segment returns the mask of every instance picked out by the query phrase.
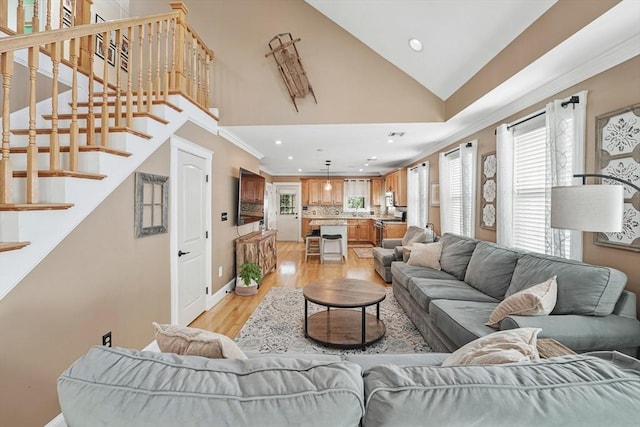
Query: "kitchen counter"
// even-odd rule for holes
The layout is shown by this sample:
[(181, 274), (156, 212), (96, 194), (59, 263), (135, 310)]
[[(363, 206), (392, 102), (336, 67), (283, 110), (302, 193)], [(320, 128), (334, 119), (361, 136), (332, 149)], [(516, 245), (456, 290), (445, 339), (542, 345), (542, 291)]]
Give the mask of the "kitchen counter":
[(347, 226), (348, 224), (346, 220), (342, 219), (312, 219), (309, 224), (312, 226)]

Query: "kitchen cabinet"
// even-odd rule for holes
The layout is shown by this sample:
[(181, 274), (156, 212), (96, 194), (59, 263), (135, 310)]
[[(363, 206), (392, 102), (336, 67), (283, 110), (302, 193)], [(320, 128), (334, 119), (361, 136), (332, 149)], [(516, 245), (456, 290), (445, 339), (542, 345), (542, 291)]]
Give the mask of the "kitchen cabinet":
[(326, 185), (326, 180), (321, 180), (321, 204), (331, 206), (338, 205), (343, 206), (343, 196), (344, 180), (340, 179), (330, 179), (332, 189), (328, 191), (324, 189), (325, 183)]
[(353, 242), (367, 242), (371, 241), (371, 233), (370, 229), (371, 225), (371, 221), (367, 219), (362, 219), (354, 220), (356, 219), (351, 219), (346, 222), (348, 223), (347, 228), (348, 241)]
[(407, 227), (406, 223), (383, 222), (383, 239), (390, 238), (402, 238), (406, 232)]
[(301, 179), (301, 200), (302, 206), (308, 206), (310, 205), (309, 200), (309, 180), (307, 179)]
[(312, 205), (316, 206), (322, 204), (322, 198), (324, 190), (323, 189), (323, 181), (320, 179), (308, 179), (308, 196), (309, 194), (308, 200), (309, 204), (307, 205)]
[(371, 187), (370, 206), (379, 206), (383, 205), (383, 202), (382, 179), (377, 178), (373, 178), (371, 181)]
[(407, 206), (407, 177), (405, 169), (401, 169), (389, 174), (385, 178), (385, 191), (393, 193), (394, 197), (394, 206)]

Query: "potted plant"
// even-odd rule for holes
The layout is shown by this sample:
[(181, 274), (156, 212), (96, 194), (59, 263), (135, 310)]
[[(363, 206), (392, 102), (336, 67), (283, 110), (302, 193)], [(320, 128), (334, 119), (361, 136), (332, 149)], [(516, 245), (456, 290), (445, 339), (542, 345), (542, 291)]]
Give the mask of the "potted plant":
[(262, 272), (260, 266), (252, 262), (246, 262), (241, 265), (239, 271), (236, 283), (235, 291), (237, 295), (256, 295), (258, 286), (262, 278)]

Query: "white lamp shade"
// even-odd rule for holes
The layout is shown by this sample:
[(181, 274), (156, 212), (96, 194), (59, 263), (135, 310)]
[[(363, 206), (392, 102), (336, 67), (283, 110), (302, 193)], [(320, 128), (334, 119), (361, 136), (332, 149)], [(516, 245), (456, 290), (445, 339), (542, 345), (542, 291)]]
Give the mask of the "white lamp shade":
[(331, 191), (333, 187), (332, 186), (331, 182), (327, 179), (327, 180), (324, 186), (324, 190), (327, 191)]
[(573, 186), (553, 187), (551, 195), (551, 228), (598, 232), (618, 232), (622, 230), (624, 191), (622, 185), (582, 185), (580, 186)]

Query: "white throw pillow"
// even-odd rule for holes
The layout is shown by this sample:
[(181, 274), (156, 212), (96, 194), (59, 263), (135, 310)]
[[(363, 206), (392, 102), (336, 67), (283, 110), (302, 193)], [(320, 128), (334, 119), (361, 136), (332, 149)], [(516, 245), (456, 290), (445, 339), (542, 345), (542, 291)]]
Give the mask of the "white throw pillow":
[(158, 346), (162, 352), (200, 356), (211, 358), (248, 359), (244, 353), (233, 340), (224, 335), (209, 331), (169, 324), (159, 324), (153, 321), (152, 323), (156, 331), (155, 335)]
[(533, 286), (518, 292), (504, 299), (494, 310), (491, 314), (488, 321), (485, 325), (495, 328), (499, 328), (499, 324), (502, 319), (511, 315), (523, 315), (527, 316), (546, 315), (550, 314), (554, 308), (557, 300), (557, 285), (556, 276), (553, 277), (542, 283)]
[(441, 366), (464, 365), (483, 365), (513, 363), (535, 360), (539, 360), (539, 356), (537, 348), (537, 335), (543, 329), (537, 328), (521, 328), (496, 332), (475, 340), (458, 349), (444, 360)]
[(415, 244), (411, 246), (411, 252), (407, 264), (415, 266), (426, 267), (437, 270), (441, 270), (440, 262), (439, 262), (442, 250), (442, 242), (434, 242), (436, 243), (420, 244)]

